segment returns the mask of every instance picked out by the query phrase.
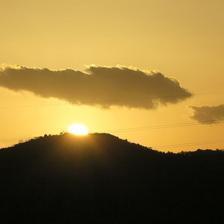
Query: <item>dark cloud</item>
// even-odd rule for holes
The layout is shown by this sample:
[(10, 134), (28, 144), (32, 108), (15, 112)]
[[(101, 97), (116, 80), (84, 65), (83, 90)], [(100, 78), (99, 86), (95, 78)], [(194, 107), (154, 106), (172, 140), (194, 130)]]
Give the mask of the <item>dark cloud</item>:
[(196, 107), (192, 107), (194, 111), (194, 115), (191, 117), (201, 123), (206, 124), (211, 124), (216, 123), (222, 121), (224, 121), (224, 105), (220, 105), (218, 106), (208, 106)]
[(86, 72), (68, 69), (66, 70), (53, 71), (46, 69), (38, 69), (22, 67), (18, 68), (6, 68), (0, 72), (0, 86), (8, 88), (17, 91), (25, 90), (30, 91), (37, 95), (44, 97), (52, 97), (64, 100), (74, 104), (99, 105), (104, 107), (117, 106), (123, 106), (135, 108), (144, 108), (148, 109), (156, 107), (159, 103), (163, 104), (172, 103), (176, 103), (185, 99), (191, 96), (191, 93), (181, 87), (177, 81), (166, 77), (160, 73), (149, 73), (124, 67), (103, 67), (91, 66)]

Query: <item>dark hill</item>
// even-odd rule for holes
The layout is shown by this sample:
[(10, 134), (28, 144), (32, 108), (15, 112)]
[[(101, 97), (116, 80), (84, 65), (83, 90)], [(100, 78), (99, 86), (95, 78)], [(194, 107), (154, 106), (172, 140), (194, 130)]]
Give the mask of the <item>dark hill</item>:
[(162, 153), (118, 138), (108, 134), (92, 134), (87, 137), (80, 138), (65, 134), (61, 135), (40, 137), (0, 151), (0, 169), (1, 183), (0, 187), (1, 211), (1, 220), (5, 219), (4, 223), (9, 223), (17, 221), (23, 223), (27, 222), (32, 223), (103, 223), (107, 224), (114, 223), (163, 223), (168, 221), (183, 223), (224, 223), (223, 211), (224, 191), (224, 151), (200, 150), (193, 152), (175, 154), (171, 153)]

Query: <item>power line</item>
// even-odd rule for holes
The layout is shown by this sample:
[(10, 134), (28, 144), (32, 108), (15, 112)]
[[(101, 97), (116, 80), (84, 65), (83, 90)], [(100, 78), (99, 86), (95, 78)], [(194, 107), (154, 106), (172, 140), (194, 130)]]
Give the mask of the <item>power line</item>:
[(218, 122), (211, 125), (206, 124), (202, 124), (194, 122), (187, 122), (189, 123), (184, 122), (180, 123), (166, 124), (152, 125), (140, 126), (136, 127), (132, 127), (116, 129), (110, 129), (104, 131), (108, 132), (117, 133), (122, 133), (135, 131), (149, 129), (165, 129), (170, 128), (185, 127), (200, 126), (204, 126), (211, 127), (215, 125), (222, 125), (224, 124), (224, 120), (223, 122)]
[(158, 146), (158, 148), (165, 147), (180, 147), (189, 146), (198, 145), (202, 145), (215, 144), (220, 143), (224, 145), (224, 141), (223, 140), (219, 140), (217, 141), (201, 142), (187, 142), (179, 144), (175, 144), (159, 145), (154, 145), (153, 148), (157, 148)]

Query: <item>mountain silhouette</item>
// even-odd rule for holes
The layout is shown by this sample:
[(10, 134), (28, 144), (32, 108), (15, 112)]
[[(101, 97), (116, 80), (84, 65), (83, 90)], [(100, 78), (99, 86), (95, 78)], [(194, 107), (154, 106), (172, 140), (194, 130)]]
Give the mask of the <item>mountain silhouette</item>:
[(11, 147), (0, 150), (0, 175), (1, 179), (0, 190), (1, 207), (0, 214), (5, 223), (19, 222), (24, 223), (103, 223), (107, 224), (144, 223), (163, 223), (167, 222), (190, 223), (224, 223), (223, 203), (224, 199), (224, 151), (198, 150), (194, 152), (170, 153), (159, 152), (143, 146), (129, 142), (109, 134), (90, 134), (85, 137), (78, 137), (64, 133), (59, 135), (45, 135)]

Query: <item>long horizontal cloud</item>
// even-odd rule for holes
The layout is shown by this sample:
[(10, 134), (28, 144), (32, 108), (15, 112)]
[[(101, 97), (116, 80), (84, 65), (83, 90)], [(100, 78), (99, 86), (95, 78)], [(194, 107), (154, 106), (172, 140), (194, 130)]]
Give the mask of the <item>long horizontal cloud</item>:
[(104, 107), (117, 106), (123, 106), (137, 108), (145, 108), (149, 109), (155, 107), (159, 104), (176, 103), (185, 99), (191, 96), (191, 93), (181, 87), (177, 81), (166, 77), (160, 73), (149, 73), (124, 67), (113, 67), (91, 66), (86, 72), (68, 69), (56, 71), (52, 71), (48, 69), (41, 69), (21, 67), (19, 68), (6, 68), (0, 71), (0, 86), (16, 91), (25, 90), (30, 91), (37, 95), (44, 97), (53, 97), (64, 100), (74, 104), (99, 105)]
[(191, 117), (201, 123), (206, 124), (211, 124), (219, 122), (224, 121), (224, 105), (221, 105), (217, 106), (208, 106), (196, 107), (192, 107), (194, 111), (194, 115)]

